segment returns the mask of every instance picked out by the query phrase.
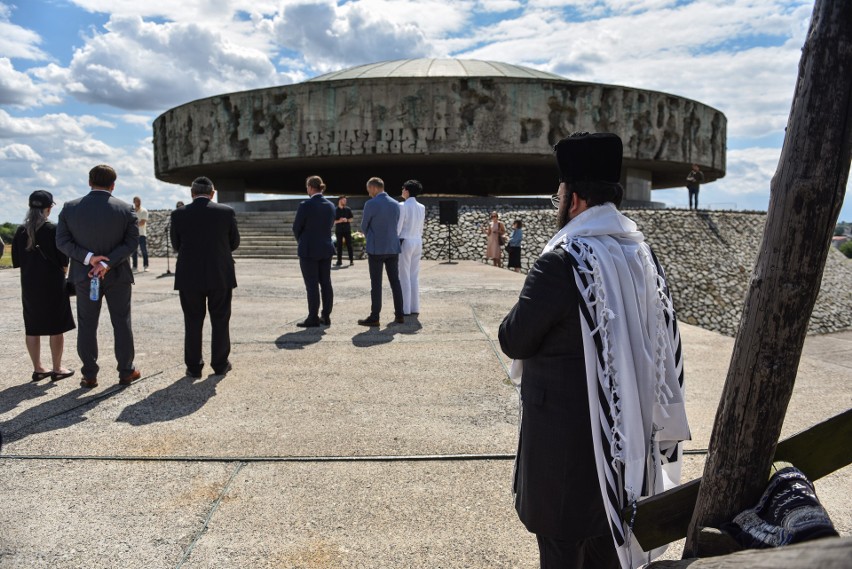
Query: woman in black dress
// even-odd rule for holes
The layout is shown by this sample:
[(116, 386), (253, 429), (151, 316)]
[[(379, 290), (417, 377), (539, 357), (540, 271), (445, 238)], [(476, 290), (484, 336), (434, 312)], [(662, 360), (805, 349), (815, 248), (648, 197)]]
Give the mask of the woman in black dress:
[[(32, 382), (49, 378), (54, 381), (70, 377), (75, 372), (61, 366), (64, 344), (64, 333), (75, 327), (69, 299), (65, 286), (65, 274), (69, 259), (55, 247), (56, 226), (47, 220), (53, 205), (53, 196), (47, 191), (39, 190), (32, 193), (29, 198), (29, 210), (23, 224), (17, 230), (12, 242), (13, 267), (21, 267), (21, 282), (26, 345), (33, 364)], [(41, 364), (41, 336), (49, 336), (53, 368), (49, 370)]]

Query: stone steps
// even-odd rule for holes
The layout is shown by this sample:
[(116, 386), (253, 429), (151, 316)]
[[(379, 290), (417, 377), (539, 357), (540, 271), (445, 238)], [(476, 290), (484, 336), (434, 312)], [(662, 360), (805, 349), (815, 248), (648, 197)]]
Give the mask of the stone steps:
[[(237, 221), (241, 238), (240, 246), (234, 253), (234, 258), (249, 258), (298, 259), (296, 239), (292, 232), (292, 225), (295, 219), (295, 211), (286, 212), (237, 212)], [(355, 231), (359, 227), (361, 216), (361, 211), (353, 212), (353, 227)]]

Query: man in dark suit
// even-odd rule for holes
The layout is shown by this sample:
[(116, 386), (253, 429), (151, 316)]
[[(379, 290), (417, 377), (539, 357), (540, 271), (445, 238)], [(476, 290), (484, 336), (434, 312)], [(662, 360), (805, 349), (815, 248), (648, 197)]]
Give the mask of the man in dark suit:
[(187, 377), (200, 378), (204, 364), (202, 353), (202, 335), (204, 319), (209, 309), (212, 330), (211, 363), (215, 374), (225, 375), (233, 368), (229, 360), (230, 348), (229, 324), (233, 290), (237, 285), (232, 251), (238, 248), (240, 240), (235, 213), (231, 207), (213, 202), (215, 190), (212, 181), (204, 176), (194, 179), (191, 188), (192, 203), (171, 212), (170, 235), (172, 245), (178, 253), (175, 275), (175, 290), (178, 290), (185, 321), (184, 353)]
[[(321, 324), (329, 326), (333, 302), (333, 291), (331, 281), (331, 261), (334, 254), (334, 247), (331, 237), (331, 231), (335, 217), (335, 206), (323, 196), (325, 185), (319, 176), (310, 176), (306, 181), (306, 189), (310, 199), (300, 202), (293, 225), (293, 231), (298, 243), (298, 253), (301, 270), (307, 292), (308, 306), (308, 317), (296, 325), (302, 327), (315, 327)], [(320, 315), (320, 288), (322, 300), (322, 312)]]
[(518, 300), (499, 327), (499, 342), (505, 354), (513, 358), (512, 379), (519, 385), (522, 411), (514, 481), (516, 511), (526, 528), (537, 536), (542, 569), (571, 567), (614, 569), (648, 563), (652, 558), (643, 552), (619, 514), (625, 506), (642, 497), (657, 493), (679, 477), (679, 468), (672, 468), (680, 459), (679, 441), (689, 437), (684, 410), (682, 352), (675, 314), (662, 268), (635, 223), (616, 209), (624, 196), (620, 181), (623, 149), (619, 136), (609, 133), (578, 133), (558, 142), (555, 148), (561, 183), (552, 200), (557, 207), (557, 232), (529, 272)]
[[(112, 195), (117, 177), (114, 169), (106, 165), (98, 165), (89, 172), (90, 193), (83, 197), (66, 202), (59, 216), (56, 238), (57, 248), (70, 258), (69, 280), (75, 284), (78, 321), (77, 351), (82, 363), (81, 387), (92, 388), (98, 386), (97, 377), (99, 371), (97, 333), (102, 300), (106, 298), (115, 339), (115, 352), (120, 385), (128, 385), (142, 375), (134, 366), (135, 353), (131, 321), (131, 289), (134, 279), (128, 260), (138, 246), (138, 232), (137, 219), (132, 206)], [(95, 276), (99, 279), (99, 293), (96, 300), (90, 300), (91, 281)]]
[(358, 320), (358, 324), (366, 326), (379, 326), (382, 303), (382, 267), (386, 270), (392, 293), (396, 323), (404, 323), (402, 290), (399, 278), (399, 257), (401, 249), (397, 228), (400, 212), (400, 204), (384, 192), (384, 182), (380, 178), (374, 177), (367, 181), (367, 191), (371, 198), (365, 204), (362, 217), (361, 228), (366, 237), (366, 248), (371, 285), (371, 312), (367, 318)]

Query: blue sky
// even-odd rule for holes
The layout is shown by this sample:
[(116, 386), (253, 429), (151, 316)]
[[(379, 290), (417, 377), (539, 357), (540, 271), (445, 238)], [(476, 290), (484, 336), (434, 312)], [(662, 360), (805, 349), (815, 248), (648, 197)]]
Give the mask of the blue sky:
[[(749, 0), (457, 0), (346, 0), (0, 0), (0, 221), (20, 222), (26, 210), (26, 197), (34, 188), (51, 190), (59, 205), (86, 192), (86, 173), (95, 163), (110, 163), (120, 172), (115, 194), (128, 200), (138, 194), (147, 208), (165, 208), (186, 197), (186, 188), (160, 182), (154, 178), (151, 123), (160, 113), (188, 101), (220, 93), (299, 82), (319, 74), (376, 61), (413, 57), (452, 57), (503, 61), (550, 71), (575, 80), (608, 83), (667, 92), (701, 101), (724, 112), (728, 119), (727, 177), (701, 188), (702, 204), (713, 208), (766, 209), (795, 84), (797, 66), (813, 6), (813, 1)], [(678, 208), (687, 206), (686, 189), (655, 191), (652, 198)], [(852, 199), (847, 199), (839, 219), (852, 222)]]

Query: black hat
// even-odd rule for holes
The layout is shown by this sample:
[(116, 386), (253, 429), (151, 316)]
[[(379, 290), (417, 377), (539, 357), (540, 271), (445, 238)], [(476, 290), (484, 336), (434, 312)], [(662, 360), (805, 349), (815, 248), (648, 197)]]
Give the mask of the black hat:
[(43, 209), (56, 205), (54, 203), (52, 194), (44, 190), (35, 190), (29, 197), (29, 207)]
[(619, 183), (620, 179), (623, 150), (622, 141), (618, 136), (612, 133), (591, 133), (584, 132), (573, 134), (557, 143), (554, 148), (560, 175), (560, 182), (599, 181), (614, 183)]

